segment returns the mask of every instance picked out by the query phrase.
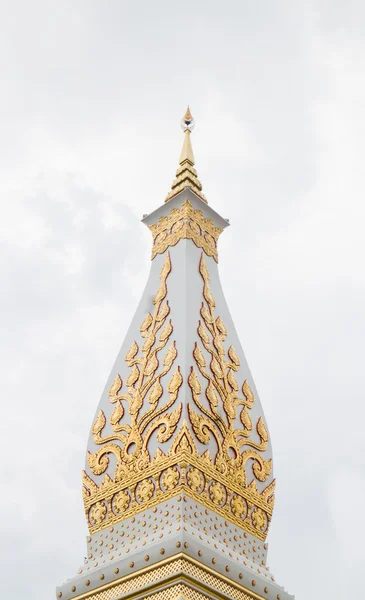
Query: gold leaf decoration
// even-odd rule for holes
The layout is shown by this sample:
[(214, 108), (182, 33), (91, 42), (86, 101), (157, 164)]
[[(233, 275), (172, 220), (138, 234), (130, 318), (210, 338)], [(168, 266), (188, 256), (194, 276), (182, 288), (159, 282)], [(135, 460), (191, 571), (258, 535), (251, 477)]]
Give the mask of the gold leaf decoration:
[(106, 423), (105, 413), (101, 410), (100, 410), (94, 423), (92, 428), (92, 432), (95, 436), (96, 435), (100, 433), (104, 427)]
[(153, 301), (154, 304), (160, 304), (161, 300), (163, 300), (166, 295), (166, 286), (164, 282), (160, 287)]
[(252, 391), (247, 381), (248, 380), (245, 380), (242, 386), (242, 390), (243, 394), (244, 395), (246, 400), (246, 404), (248, 408), (252, 408), (252, 407), (254, 403), (254, 396)]
[(222, 379), (223, 377), (223, 371), (220, 364), (219, 363), (215, 357), (213, 357), (211, 362), (210, 365), (211, 369), (214, 374), (218, 379)]
[(204, 357), (202, 352), (197, 344), (195, 344), (195, 349), (194, 347), (193, 355), (196, 361), (199, 365), (201, 367), (205, 367), (206, 365), (206, 361)]
[(202, 232), (198, 224), (194, 221), (190, 221), (189, 224), (190, 227), (193, 231), (195, 233), (199, 236), (200, 236)]
[(156, 354), (153, 354), (149, 361), (147, 363), (144, 372), (145, 375), (148, 376), (152, 375), (156, 370), (158, 366), (158, 360)]
[(132, 387), (139, 377), (139, 370), (137, 366), (135, 365), (134, 364), (133, 368), (126, 381), (126, 385), (128, 389), (129, 388)]
[(194, 432), (196, 436), (201, 443), (205, 444), (209, 443), (210, 439), (210, 434), (209, 432), (211, 424), (209, 422), (206, 418), (199, 415), (188, 405), (189, 416), (192, 426)]
[(173, 330), (171, 322), (171, 319), (165, 326), (162, 331), (159, 337), (159, 341), (164, 342), (169, 339), (170, 336)]
[[(217, 329), (223, 337), (226, 337), (227, 335), (227, 330), (221, 317), (219, 315), (216, 320), (216, 325)], [(228, 353), (230, 357), (229, 350), (228, 352)]]
[(237, 356), (236, 352), (233, 347), (234, 346), (230, 346), (228, 350), (228, 355), (233, 364), (237, 366), (238, 368), (240, 365), (240, 361), (238, 356)]
[(214, 298), (212, 294), (208, 285), (205, 285), (204, 288), (203, 294), (205, 299), (209, 305), (213, 308), (216, 306)]
[(203, 319), (207, 325), (213, 323), (213, 319), (210, 314), (206, 307), (207, 306), (203, 304), (203, 305), (200, 312)]
[(168, 367), (171, 367), (177, 355), (177, 352), (175, 342), (174, 342), (168, 350), (163, 360), (163, 364)]
[(192, 368), (190, 374), (188, 378), (188, 382), (194, 394), (199, 395), (201, 392), (201, 385), (199, 380), (193, 368)]
[(155, 337), (153, 333), (149, 333), (146, 337), (146, 339), (142, 347), (142, 353), (147, 356), (152, 346), (154, 345), (155, 341)]
[(260, 437), (264, 442), (268, 442), (269, 438), (269, 436), (267, 430), (263, 421), (262, 417), (260, 417), (257, 424), (257, 431)]
[(252, 422), (247, 410), (244, 406), (240, 414), (240, 418), (242, 423), (247, 431), (250, 432), (252, 431)]
[(235, 378), (232, 370), (230, 370), (227, 376), (228, 382), (233, 390), (236, 392), (238, 392), (239, 387), (236, 378)]
[(133, 341), (125, 357), (125, 360), (128, 366), (130, 362), (131, 362), (138, 352), (139, 348), (137, 343), (134, 341)]
[[(147, 330), (148, 330), (152, 323), (153, 319), (152, 315), (149, 313), (148, 313), (140, 326), (140, 330), (142, 334), (144, 332)], [(135, 341), (134, 343), (136, 343)]]
[(121, 378), (119, 374), (117, 374), (109, 390), (108, 394), (111, 402), (113, 403), (117, 402), (118, 398), (118, 393), (122, 387), (123, 383)]
[(155, 405), (163, 394), (163, 389), (161, 385), (159, 380), (157, 380), (152, 389), (149, 395), (148, 400), (150, 404)]
[(212, 409), (215, 409), (218, 405), (218, 395), (216, 394), (214, 386), (211, 380), (210, 380), (207, 387), (206, 394), (209, 401), (209, 403)]
[(182, 385), (183, 379), (180, 372), (180, 368), (178, 367), (177, 367), (168, 385), (168, 392), (173, 395), (177, 394), (178, 391), (181, 385)]
[(170, 309), (168, 303), (169, 302), (165, 302), (163, 306), (161, 308), (157, 316), (156, 317), (156, 321), (160, 322), (164, 320), (168, 315), (170, 311)]
[(119, 401), (116, 405), (114, 410), (110, 418), (110, 422), (113, 427), (113, 425), (117, 425), (124, 414), (124, 409), (121, 403)]
[(204, 327), (199, 320), (198, 334), (204, 344), (208, 344), (210, 343), (210, 339), (209, 335)]
[(225, 354), (225, 350), (221, 341), (220, 336), (217, 335), (213, 340), (214, 347), (215, 347), (217, 351), (220, 356), (224, 356)]
[(166, 288), (166, 282), (167, 278), (171, 271), (171, 263), (170, 254), (169, 251), (166, 255), (166, 257), (160, 273), (161, 284), (159, 292), (162, 288)]

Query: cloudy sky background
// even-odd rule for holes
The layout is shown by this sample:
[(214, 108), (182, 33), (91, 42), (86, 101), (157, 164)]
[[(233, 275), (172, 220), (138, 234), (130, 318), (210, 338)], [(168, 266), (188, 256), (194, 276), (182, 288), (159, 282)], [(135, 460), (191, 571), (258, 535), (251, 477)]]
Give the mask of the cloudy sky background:
[(81, 474), (89, 429), (104, 384), (148, 276), (151, 236), (138, 219), (161, 204), (174, 176), (183, 136), (178, 124), (188, 102), (196, 120), (193, 142), (198, 172), (210, 205), (232, 222), (220, 240), (220, 269), (223, 286), (264, 407), (273, 442), (275, 470), (278, 482), (276, 507), (269, 539), (269, 563), (276, 579), (300, 600), (344, 600), (362, 592), (364, 565), (365, 440), (364, 433), (365, 180), (365, 9), (362, 0), (202, 1), (2, 0), (0, 27), (0, 159), (1, 379), (2, 417), (0, 421), (2, 495), (1, 594), (8, 599), (50, 600), (56, 585), (75, 574), (84, 557), (86, 529), (81, 498)]

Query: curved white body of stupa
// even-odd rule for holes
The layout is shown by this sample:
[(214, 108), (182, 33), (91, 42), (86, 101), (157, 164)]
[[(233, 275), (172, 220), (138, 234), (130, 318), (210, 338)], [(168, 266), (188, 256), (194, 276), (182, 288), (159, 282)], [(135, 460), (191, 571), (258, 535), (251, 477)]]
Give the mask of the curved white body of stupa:
[[(88, 556), (78, 575), (56, 590), (60, 598), (74, 598), (91, 591), (124, 575), (173, 556), (179, 552), (212, 568), (252, 593), (248, 598), (293, 599), (274, 580), (266, 565), (267, 546), (265, 542), (273, 509), (274, 485), (270, 439), (259, 398), (222, 291), (218, 271), (216, 246), (219, 234), (228, 224), (193, 191), (186, 187), (144, 220), (154, 236), (151, 271), (142, 297), (103, 392), (88, 440), (86, 465), (83, 477), (85, 512), (89, 527)], [(117, 586), (113, 598), (120, 598), (124, 589)]]

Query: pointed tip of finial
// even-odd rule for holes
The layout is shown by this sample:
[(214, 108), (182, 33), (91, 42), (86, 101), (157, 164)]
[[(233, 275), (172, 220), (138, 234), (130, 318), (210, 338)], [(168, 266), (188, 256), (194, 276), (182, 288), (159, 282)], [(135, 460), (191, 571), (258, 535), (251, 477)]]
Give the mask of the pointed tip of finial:
[(192, 121), (193, 119), (193, 117), (192, 117), (189, 105), (188, 104), (186, 112), (184, 116), (184, 120)]
[(184, 131), (190, 130), (191, 132), (194, 127), (195, 123), (195, 122), (193, 117), (192, 117), (189, 105), (188, 106), (184, 116), (181, 121), (181, 126)]

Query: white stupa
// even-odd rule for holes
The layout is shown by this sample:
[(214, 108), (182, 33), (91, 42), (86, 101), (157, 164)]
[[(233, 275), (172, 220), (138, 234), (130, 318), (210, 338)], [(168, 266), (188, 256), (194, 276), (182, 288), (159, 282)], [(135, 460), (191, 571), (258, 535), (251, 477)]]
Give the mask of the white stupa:
[(87, 540), (87, 557), (76, 575), (57, 588), (57, 598), (68, 599), (110, 600), (150, 598), (154, 600), (255, 599), (294, 600), (275, 580), (266, 563), (267, 549), (266, 539), (273, 511), (275, 486), (270, 439), (259, 397), (224, 297), (219, 278), (217, 241), (228, 222), (208, 206), (196, 173), (190, 138), (193, 121), (189, 108), (182, 121), (185, 137), (176, 178), (163, 205), (143, 219), (153, 236), (151, 272), (141, 300), (106, 384), (90, 431), (83, 482), (85, 512), (90, 534)]

